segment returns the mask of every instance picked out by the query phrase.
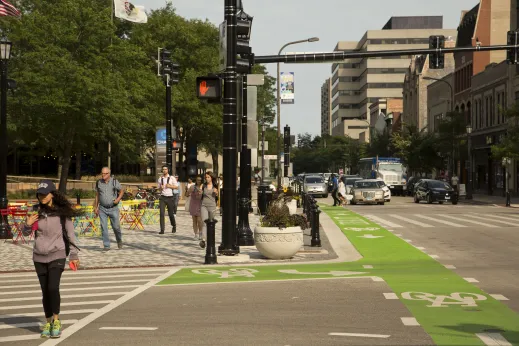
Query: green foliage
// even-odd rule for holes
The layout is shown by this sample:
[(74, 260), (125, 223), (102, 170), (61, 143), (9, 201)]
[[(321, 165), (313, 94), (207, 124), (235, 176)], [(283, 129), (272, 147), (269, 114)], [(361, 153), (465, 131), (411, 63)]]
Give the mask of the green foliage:
[(391, 137), (387, 131), (382, 132), (384, 133), (374, 133), (371, 137), (366, 149), (366, 153), (368, 157), (374, 157), (378, 156), (383, 157), (392, 157), (395, 152), (394, 148), (392, 145)]
[[(36, 200), (36, 189), (29, 189), (27, 190), (21, 190), (12, 192), (8, 192), (8, 199), (11, 201), (18, 199), (27, 199), (32, 200), (30, 199)], [(74, 189), (66, 190), (66, 196), (72, 199), (76, 198), (79, 192), (80, 198), (89, 199), (95, 198), (95, 191), (93, 190)]]
[(492, 146), (492, 154), (495, 158), (500, 159), (504, 158), (519, 159), (519, 104), (515, 104), (513, 107), (505, 111), (505, 115), (508, 120), (507, 132), (503, 139), (501, 143)]
[(276, 227), (280, 228), (294, 227), (299, 226), (302, 230), (306, 229), (307, 225), (305, 218), (303, 216), (295, 214), (294, 215), (290, 215), (288, 206), (286, 205), (287, 201), (292, 200), (292, 197), (281, 194), (279, 197), (272, 201), (267, 209), (266, 215), (261, 219), (261, 227)]

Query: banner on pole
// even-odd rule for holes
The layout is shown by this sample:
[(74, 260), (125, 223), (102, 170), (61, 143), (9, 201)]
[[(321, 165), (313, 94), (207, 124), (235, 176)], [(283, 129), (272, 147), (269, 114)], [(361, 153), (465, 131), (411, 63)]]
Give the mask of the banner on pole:
[(294, 87), (294, 72), (281, 72), (280, 77), (280, 88), (281, 104), (295, 104)]
[(136, 23), (147, 23), (148, 20), (147, 15), (143, 6), (136, 6), (130, 2), (126, 0), (114, 0), (114, 4), (115, 8), (114, 13), (115, 17)]

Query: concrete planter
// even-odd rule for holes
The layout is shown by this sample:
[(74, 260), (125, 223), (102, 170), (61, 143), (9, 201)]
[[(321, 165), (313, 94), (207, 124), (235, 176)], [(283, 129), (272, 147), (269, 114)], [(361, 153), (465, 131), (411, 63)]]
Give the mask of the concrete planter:
[(259, 252), (264, 256), (270, 259), (287, 259), (292, 258), (303, 245), (303, 230), (299, 227), (290, 227), (281, 229), (274, 227), (265, 227), (257, 226), (254, 231), (255, 245)]

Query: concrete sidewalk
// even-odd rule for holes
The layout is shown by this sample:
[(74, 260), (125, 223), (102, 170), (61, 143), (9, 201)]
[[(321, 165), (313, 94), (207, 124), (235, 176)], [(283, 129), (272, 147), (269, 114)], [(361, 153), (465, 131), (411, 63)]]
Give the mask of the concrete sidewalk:
[[(506, 198), (502, 196), (498, 196), (481, 194), (473, 194), (473, 199), (469, 200), (465, 199), (465, 196), (460, 196), (459, 202), (463, 204), (490, 204), (494, 205), (505, 206), (506, 202)], [(511, 197), (511, 207), (515, 208), (519, 208), (519, 197)]]
[[(187, 212), (179, 210), (177, 216), (177, 233), (172, 234), (168, 219), (166, 222), (166, 234), (159, 235), (159, 225), (146, 225), (144, 231), (129, 230), (127, 225), (122, 225), (124, 248), (118, 251), (113, 233), (111, 235), (113, 249), (108, 252), (103, 251), (102, 239), (97, 237), (81, 237), (79, 240), (81, 267), (85, 269), (175, 266), (197, 266), (203, 264), (206, 250), (199, 247), (199, 241), (193, 237), (191, 216)], [(322, 247), (311, 247), (310, 228), (304, 231), (304, 246), (291, 260), (272, 260), (264, 258), (254, 246), (248, 247), (240, 247), (240, 256), (218, 256), (218, 264), (266, 264), (322, 262), (341, 261), (354, 261), (362, 258), (335, 224), (326, 214), (321, 213), (321, 237)], [(3, 265), (0, 272), (33, 271), (32, 252), (33, 243), (21, 245), (14, 244), (10, 241), (0, 242), (0, 253), (4, 256)], [(216, 231), (217, 247), (220, 243), (221, 237), (221, 217), (217, 217)], [(252, 231), (259, 222), (259, 215), (249, 214), (249, 220)]]

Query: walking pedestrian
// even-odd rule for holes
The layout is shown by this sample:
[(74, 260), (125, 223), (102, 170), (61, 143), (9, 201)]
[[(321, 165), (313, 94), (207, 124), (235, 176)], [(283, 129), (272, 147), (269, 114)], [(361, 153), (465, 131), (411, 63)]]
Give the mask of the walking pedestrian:
[(186, 193), (190, 201), (189, 211), (192, 218), (194, 235), (195, 239), (202, 240), (203, 236), (203, 227), (204, 223), (202, 219), (201, 211), (201, 207), (203, 192), (203, 183), (201, 177), (197, 177), (194, 183), (189, 188)]
[(218, 182), (219, 198), (217, 204), (219, 208), (220, 214), (221, 217), (223, 214), (223, 174), (220, 174), (219, 177)]
[(208, 219), (210, 215), (214, 217), (214, 213), (216, 209), (218, 197), (218, 189), (216, 177), (214, 177), (211, 171), (207, 171), (205, 175), (205, 183), (202, 188), (203, 188), (201, 211), (202, 221), (204, 222), (203, 227), (203, 236), (199, 243), (201, 248), (205, 248), (206, 244), (207, 234), (207, 227), (204, 221)]
[(111, 176), (111, 170), (107, 167), (103, 167), (101, 172), (102, 178), (96, 182), (96, 194), (94, 204), (95, 214), (99, 216), (102, 230), (104, 251), (110, 251), (110, 237), (108, 231), (108, 220), (109, 218), (118, 245), (118, 249), (122, 249), (123, 245), (120, 224), (119, 209), (118, 205), (125, 193), (120, 184), (115, 178)]
[(188, 178), (188, 182), (185, 188), (185, 189), (184, 193), (186, 197), (185, 204), (185, 211), (189, 212), (190, 204), (190, 198), (191, 198), (188, 192), (191, 187), (195, 185), (193, 182), (194, 181), (190, 178)]
[(340, 201), (340, 205), (343, 206), (347, 204), (346, 193), (345, 177), (341, 177), (338, 186), (338, 196)]
[(57, 190), (54, 183), (49, 180), (42, 180), (38, 186), (36, 195), (39, 202), (37, 206), (39, 210), (28, 217), (23, 228), (24, 235), (29, 235), (35, 228), (35, 240), (33, 250), (33, 261), (42, 292), (42, 300), (46, 321), (41, 333), (41, 337), (59, 338), (61, 334), (61, 323), (59, 319), (60, 309), (60, 281), (68, 255), (71, 267), (78, 269), (79, 265), (78, 249), (75, 244), (76, 240), (72, 221), (72, 217), (80, 216), (81, 212), (73, 207), (66, 197)]
[(458, 178), (456, 173), (453, 173), (453, 175), (451, 179), (452, 186), (455, 192), (456, 190), (457, 194), (459, 192), (458, 188), (459, 178)]
[(333, 206), (340, 206), (341, 203), (338, 197), (338, 180), (336, 175), (334, 174), (332, 177), (332, 197), (334, 202)]
[[(169, 171), (167, 166), (163, 166), (162, 171), (163, 175), (158, 180), (158, 189), (161, 190), (161, 194), (159, 198), (160, 220), (160, 234), (164, 234), (165, 224), (164, 218), (165, 216), (165, 209), (167, 205), (169, 219), (172, 226), (172, 233), (176, 233), (175, 206), (175, 197), (172, 189), (178, 189), (178, 182), (174, 177), (169, 175)], [(177, 196), (178, 199), (178, 193)]]
[(176, 217), (176, 215), (180, 197), (181, 196), (180, 193), (181, 192), (180, 188), (179, 179), (178, 175), (174, 175), (174, 178), (177, 185), (176, 184), (176, 188), (173, 188), (173, 202), (174, 200), (173, 208), (173, 212), (175, 219)]

